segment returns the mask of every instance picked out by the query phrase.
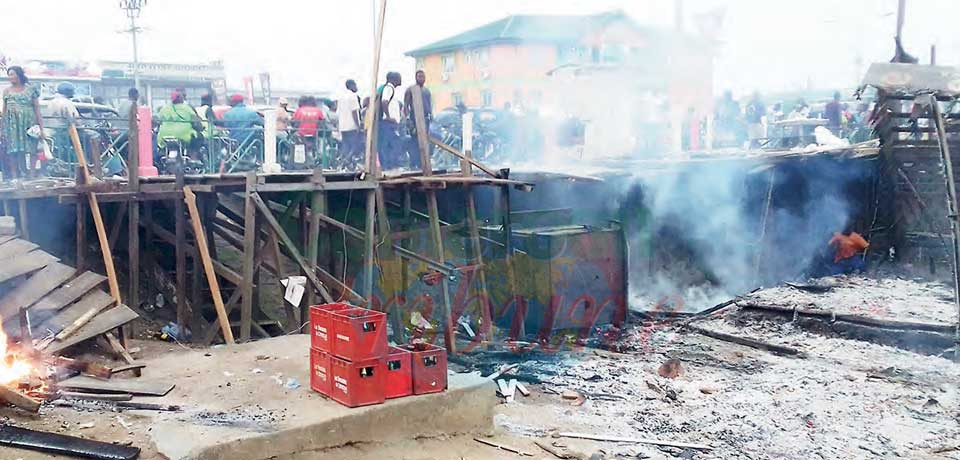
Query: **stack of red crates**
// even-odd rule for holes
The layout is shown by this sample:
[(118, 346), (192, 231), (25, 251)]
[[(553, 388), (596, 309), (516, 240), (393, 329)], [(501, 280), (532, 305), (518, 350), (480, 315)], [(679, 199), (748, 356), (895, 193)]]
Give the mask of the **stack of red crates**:
[(427, 344), (406, 345), (401, 347), (388, 347), (385, 313), (338, 303), (312, 306), (310, 310), (311, 334), (311, 347), (310, 360), (312, 389), (348, 407), (356, 407), (381, 403), (388, 398), (397, 398), (414, 394), (423, 394), (445, 391), (447, 370), (446, 351), (442, 348)]

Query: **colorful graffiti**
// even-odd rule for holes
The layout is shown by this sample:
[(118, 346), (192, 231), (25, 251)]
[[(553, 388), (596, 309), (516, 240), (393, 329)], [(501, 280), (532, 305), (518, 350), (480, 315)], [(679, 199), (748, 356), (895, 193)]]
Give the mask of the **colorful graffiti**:
[[(452, 236), (446, 238), (446, 261), (457, 269), (449, 281), (451, 305), (451, 326), (465, 321), (476, 334), (465, 351), (473, 349), (488, 339), (512, 341), (535, 340), (543, 351), (555, 351), (582, 345), (605, 325), (621, 326), (626, 318), (626, 264), (623, 237), (619, 227), (589, 228), (579, 225), (514, 232), (514, 241), (517, 251), (508, 261), (501, 248), (485, 246), (483, 270), (487, 281), (485, 294), (479, 283), (479, 268), (467, 257), (469, 238)], [(375, 274), (372, 308), (392, 314), (398, 313), (405, 327), (417, 331), (428, 341), (442, 340), (442, 284), (428, 274), (435, 273), (425, 263), (380, 257)], [(407, 241), (406, 247), (425, 254), (430, 242), (427, 234)], [(347, 284), (362, 286), (362, 275), (356, 274)], [(430, 328), (422, 328), (415, 322), (419, 318), (427, 319)]]

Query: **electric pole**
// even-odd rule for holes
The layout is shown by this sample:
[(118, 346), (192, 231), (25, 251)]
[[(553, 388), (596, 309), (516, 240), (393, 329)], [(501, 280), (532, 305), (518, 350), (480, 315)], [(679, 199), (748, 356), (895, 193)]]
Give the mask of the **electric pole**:
[(148, 0), (119, 0), (119, 5), (121, 9), (125, 11), (130, 22), (130, 27), (126, 32), (130, 33), (132, 37), (133, 53), (133, 65), (134, 87), (140, 90), (139, 71), (139, 62), (137, 36), (138, 32), (142, 30), (136, 25), (136, 21), (140, 14), (141, 10), (146, 4)]

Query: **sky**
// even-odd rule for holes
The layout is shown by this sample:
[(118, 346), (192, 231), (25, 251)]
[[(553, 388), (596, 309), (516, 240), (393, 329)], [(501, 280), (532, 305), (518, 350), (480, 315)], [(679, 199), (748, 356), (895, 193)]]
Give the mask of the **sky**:
[[(715, 92), (731, 89), (737, 94), (816, 88), (845, 88), (854, 87), (870, 62), (888, 61), (893, 53), (897, 0), (413, 0), (388, 0), (380, 78), (386, 70), (413, 71), (414, 62), (403, 52), (512, 14), (586, 14), (621, 9), (645, 26), (673, 27), (676, 1), (683, 1), (685, 22), (689, 30), (696, 15), (720, 9), (725, 12), (716, 63)], [(243, 77), (269, 71), (275, 89), (335, 90), (346, 77), (368, 84), (372, 61), (374, 0), (274, 0), (261, 2), (230, 0), (149, 0), (141, 15), (140, 60), (146, 61), (197, 63), (223, 59), (227, 70), (229, 87), (239, 87)], [(86, 61), (101, 59), (131, 60), (130, 35), (118, 32), (130, 26), (115, 0), (0, 0), (5, 19), (0, 35), (0, 53), (14, 59), (50, 59)], [(951, 21), (960, 16), (960, 0), (908, 0), (904, 39), (908, 52), (929, 63), (930, 46), (936, 44), (938, 64), (960, 65), (960, 36)]]

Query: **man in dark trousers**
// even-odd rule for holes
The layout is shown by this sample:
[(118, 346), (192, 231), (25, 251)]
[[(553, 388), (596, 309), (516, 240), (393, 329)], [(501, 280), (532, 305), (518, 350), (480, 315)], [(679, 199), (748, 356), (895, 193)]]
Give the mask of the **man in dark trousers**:
[(402, 99), (397, 93), (402, 83), (401, 75), (397, 72), (387, 72), (387, 83), (381, 88), (379, 97), (381, 116), (378, 131), (378, 152), (382, 170), (396, 169), (402, 165), (402, 161), (400, 157), (403, 153), (399, 133), (400, 122), (402, 118)]
[[(412, 169), (422, 169), (420, 158), (419, 144), (417, 139), (415, 115), (413, 101), (413, 87), (411, 86), (406, 90), (404, 98), (404, 110), (410, 139), (407, 143), (406, 150), (409, 155)], [(425, 87), (425, 72), (422, 70), (418, 70), (415, 75), (416, 86), (420, 89), (424, 113), (425, 129), (429, 137), (429, 128), (432, 118), (432, 97), (429, 89)]]
[(824, 117), (828, 120), (827, 128), (837, 136), (841, 136), (841, 119), (843, 110), (840, 102), (841, 96), (840, 92), (835, 92), (832, 101), (826, 104)]

